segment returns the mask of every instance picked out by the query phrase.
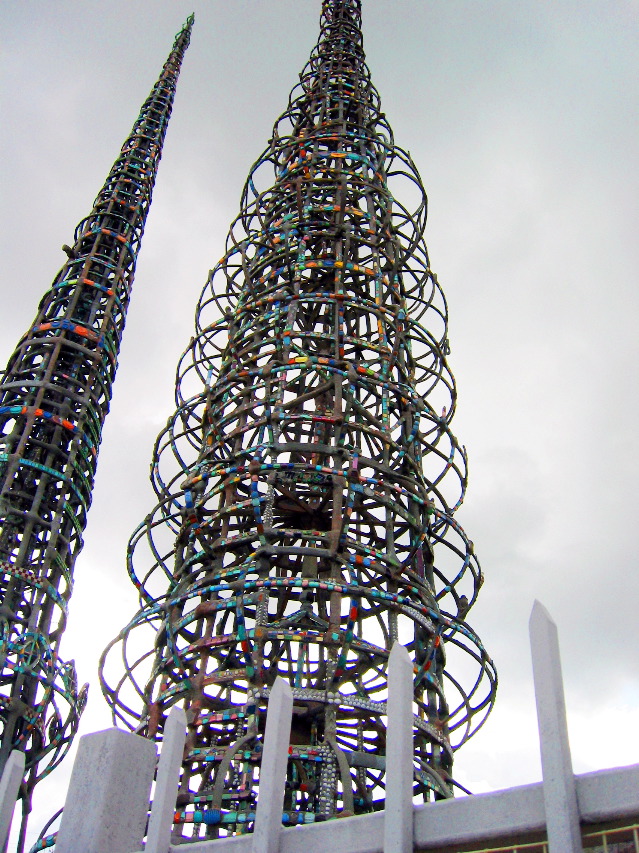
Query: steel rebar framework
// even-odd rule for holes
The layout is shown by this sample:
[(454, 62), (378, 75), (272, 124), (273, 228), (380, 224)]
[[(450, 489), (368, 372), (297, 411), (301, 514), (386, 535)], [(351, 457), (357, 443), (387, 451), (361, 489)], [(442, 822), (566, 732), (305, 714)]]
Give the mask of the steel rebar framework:
[(22, 789), (24, 812), (29, 812), (32, 787), (61, 761), (75, 734), (86, 699), (87, 685), (78, 691), (74, 664), (61, 662), (57, 651), (66, 622), (75, 561), (79, 553), (93, 486), (102, 427), (109, 408), (120, 343), (138, 254), (181, 64), (190, 36), (192, 17), (179, 33), (165, 65), (87, 217), (76, 228), (72, 246), (64, 246), (68, 259), (41, 301), (34, 323), (21, 339), (0, 380), (0, 769), (13, 749), (26, 751), (27, 773)]
[[(457, 397), (447, 359), (447, 307), (423, 243), (427, 198), (410, 156), (395, 145), (363, 56), (360, 0), (323, 0), (320, 38), (262, 157), (252, 166), (224, 256), (212, 272), (197, 307), (196, 333), (177, 370), (176, 411), (155, 444), (151, 478), (160, 502), (131, 537), (128, 568), (141, 597), (141, 609), (106, 651), (101, 664), (104, 691), (116, 719), (158, 741), (170, 706), (184, 702), (189, 722), (176, 819), (176, 837), (198, 837), (250, 831), (258, 793), (261, 749), (270, 687), (279, 674), (293, 687), (295, 705), (283, 822), (300, 823), (383, 808), (387, 660), (397, 637), (414, 657), (414, 791), (425, 798), (453, 795), (452, 754), (483, 721), (493, 704), (496, 680), (493, 664), (465, 619), (483, 581), (472, 545), (453, 516), (466, 490), (466, 458), (450, 428)], [(126, 672), (114, 677), (109, 649), (120, 646)], [(413, 213), (394, 198), (402, 186), (416, 203)]]

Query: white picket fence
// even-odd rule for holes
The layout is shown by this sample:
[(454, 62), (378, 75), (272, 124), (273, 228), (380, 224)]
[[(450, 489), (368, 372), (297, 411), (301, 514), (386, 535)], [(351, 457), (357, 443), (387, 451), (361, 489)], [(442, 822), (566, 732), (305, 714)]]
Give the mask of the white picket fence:
[[(557, 629), (544, 607), (536, 601), (529, 621), (543, 782), (485, 794), (418, 805), (412, 803), (412, 742), (412, 664), (405, 649), (396, 643), (390, 654), (385, 811), (293, 828), (282, 828), (282, 812), (293, 700), (289, 685), (279, 678), (271, 691), (254, 832), (248, 835), (172, 845), (171, 832), (186, 726), (184, 710), (174, 708), (168, 718), (159, 763), (152, 741), (114, 729), (85, 736), (80, 740), (54, 853), (205, 853), (400, 853), (486, 848), (512, 838), (546, 834), (549, 853), (583, 853), (581, 834), (583, 827), (616, 821), (639, 822), (639, 765), (574, 776), (571, 765)], [(24, 755), (14, 752), (0, 781), (0, 847), (7, 834), (24, 764)], [(148, 826), (150, 788), (155, 777), (156, 784)]]

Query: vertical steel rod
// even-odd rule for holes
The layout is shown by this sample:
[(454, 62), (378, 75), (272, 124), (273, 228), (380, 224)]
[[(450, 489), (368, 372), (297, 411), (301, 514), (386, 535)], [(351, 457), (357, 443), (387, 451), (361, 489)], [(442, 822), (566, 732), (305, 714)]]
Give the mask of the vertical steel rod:
[(252, 831), (259, 797), (265, 724), (270, 717), (270, 691), (278, 675), (290, 685), (294, 701), (283, 818), (291, 826), (381, 809), (386, 788), (388, 661), (394, 641), (404, 645), (413, 662), (412, 775), (415, 795), (425, 800), (454, 795), (453, 754), (482, 723), (493, 704), (496, 678), (490, 658), (466, 620), (483, 580), (472, 544), (454, 517), (466, 488), (466, 456), (451, 430), (457, 391), (448, 363), (447, 306), (424, 243), (427, 197), (410, 155), (396, 145), (364, 58), (360, 0), (324, 0), (317, 43), (263, 154), (251, 169), (222, 259), (212, 272), (198, 304), (195, 335), (177, 370), (176, 411), (157, 440), (151, 470), (159, 503), (132, 535), (127, 566), (141, 597), (141, 608), (111, 647), (124, 654), (126, 675), (108, 649), (102, 660), (102, 687), (117, 719), (159, 741), (171, 706), (183, 703), (189, 719), (174, 837), (201, 839)]

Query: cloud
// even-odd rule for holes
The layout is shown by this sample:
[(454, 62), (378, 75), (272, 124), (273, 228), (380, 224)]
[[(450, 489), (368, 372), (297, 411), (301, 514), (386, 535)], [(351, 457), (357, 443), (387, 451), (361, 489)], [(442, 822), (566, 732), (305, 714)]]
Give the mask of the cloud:
[[(456, 773), (473, 790), (490, 790), (540, 778), (526, 628), (534, 597), (545, 602), (559, 626), (575, 766), (582, 770), (639, 760), (632, 719), (637, 712), (638, 580), (635, 539), (638, 474), (634, 438), (637, 416), (637, 162), (637, 19), (634, 3), (553, 3), (457, 0), (445, 4), (368, 0), (364, 4), (365, 43), (371, 70), (398, 143), (411, 151), (430, 196), (427, 236), (432, 263), (450, 301), (452, 366), (459, 384), (459, 408), (453, 428), (470, 455), (470, 488), (459, 519), (475, 543), (487, 580), (470, 618), (500, 670), (500, 692), (491, 720), (459, 754)], [(147, 475), (153, 440), (171, 411), (175, 363), (191, 335), (195, 302), (208, 270), (220, 256), (249, 166), (261, 151), (316, 38), (319, 4), (195, 1), (196, 27), (182, 73), (139, 263), (105, 438), (63, 649), (93, 685), (82, 731), (105, 727), (109, 720), (93, 668), (100, 650), (136, 610), (136, 593), (126, 578), (124, 555), (129, 534), (155, 503)], [(175, 32), (194, 4), (157, 1), (151, 26), (146, 5), (114, 0), (107, 9), (60, 0), (54, 7), (4, 3), (0, 8), (5, 44), (5, 101), (2, 145), (0, 361), (4, 362), (35, 313), (38, 301), (65, 258), (59, 249), (88, 210), (166, 55)], [(62, 802), (70, 761), (38, 790), (32, 829), (38, 829), (54, 800)]]

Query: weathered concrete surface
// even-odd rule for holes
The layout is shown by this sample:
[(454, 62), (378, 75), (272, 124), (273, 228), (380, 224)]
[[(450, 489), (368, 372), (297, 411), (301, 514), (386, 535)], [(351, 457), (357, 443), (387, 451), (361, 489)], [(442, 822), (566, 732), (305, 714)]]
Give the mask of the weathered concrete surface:
[(547, 611), (539, 601), (535, 601), (530, 618), (529, 627), (539, 733), (548, 843), (550, 853), (582, 853), (582, 847), (575, 779), (573, 774), (566, 718), (566, 712), (557, 627)]
[(56, 846), (56, 853), (129, 853), (141, 850), (148, 812), (150, 793), (156, 762), (155, 745), (149, 739), (113, 729), (83, 736), (80, 740), (68, 791)]
[(25, 753), (15, 749), (10, 755), (5, 765), (0, 782), (0, 850), (4, 850), (4, 845), (8, 836), (21, 781), (24, 775), (25, 759)]
[[(477, 847), (511, 837), (544, 832), (546, 828), (543, 783), (537, 783), (511, 789), (414, 806), (414, 851), (436, 851), (459, 844), (477, 843)], [(330, 821), (298, 828), (289, 828), (281, 831), (279, 853), (383, 853), (384, 812)], [(639, 764), (627, 767), (599, 771), (575, 777), (578, 799), (584, 824), (623, 818), (635, 819), (639, 814)], [(251, 853), (252, 836), (240, 836), (228, 839), (182, 845), (171, 848), (171, 853)]]
[(180, 771), (184, 752), (187, 718), (183, 709), (174, 707), (169, 714), (164, 728), (161, 753), (158, 765), (153, 801), (150, 816), (145, 849), (145, 853), (168, 853), (178, 790)]
[(413, 664), (407, 651), (400, 643), (394, 642), (389, 659), (388, 692), (387, 708), (388, 718), (386, 760), (384, 827), (384, 853), (413, 853), (413, 810), (412, 799), (413, 777)]
[(251, 853), (277, 853), (282, 829), (282, 815), (291, 727), (293, 703), (293, 694), (289, 684), (278, 676), (270, 692), (264, 742), (264, 750), (260, 770), (260, 783), (254, 831), (252, 841)]

